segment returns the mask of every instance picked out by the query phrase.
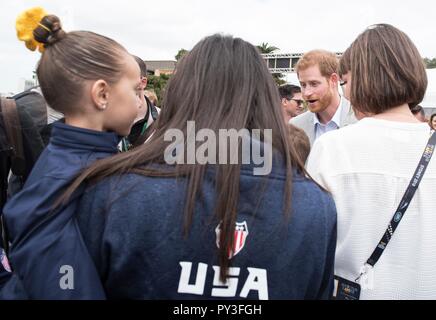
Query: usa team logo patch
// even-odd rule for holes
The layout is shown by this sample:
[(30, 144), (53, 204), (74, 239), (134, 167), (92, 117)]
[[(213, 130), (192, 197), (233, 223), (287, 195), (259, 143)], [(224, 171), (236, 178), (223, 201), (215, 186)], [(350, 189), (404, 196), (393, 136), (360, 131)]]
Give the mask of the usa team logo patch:
[(8, 259), (3, 249), (2, 249), (0, 253), (0, 261), (4, 269), (8, 272), (12, 272), (11, 268), (10, 267)]
[[(248, 227), (246, 221), (245, 221), (241, 223), (236, 222), (235, 226), (234, 237), (234, 242), (232, 250), (229, 253), (229, 259), (231, 259), (235, 256), (244, 248), (248, 234), (249, 234), (248, 229)], [(219, 224), (216, 228), (215, 230), (216, 234), (216, 244), (219, 249), (220, 245), (219, 247), (219, 241), (221, 229), (221, 224)]]

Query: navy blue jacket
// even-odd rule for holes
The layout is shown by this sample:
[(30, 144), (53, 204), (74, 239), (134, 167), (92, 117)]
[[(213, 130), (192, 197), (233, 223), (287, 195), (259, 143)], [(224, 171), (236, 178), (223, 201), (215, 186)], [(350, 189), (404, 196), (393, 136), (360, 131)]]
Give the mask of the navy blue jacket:
[(133, 174), (107, 178), (89, 188), (82, 198), (78, 207), (77, 217), (84, 240), (96, 265), (108, 298), (157, 299), (328, 299), (333, 291), (333, 276), (336, 239), (336, 209), (332, 198), (311, 181), (295, 173), (293, 179), (292, 208), (290, 220), (285, 220), (283, 212), (283, 200), (285, 180), (285, 167), (275, 162), (269, 177), (254, 176), (251, 166), (243, 166), (240, 178), (240, 191), (234, 249), (235, 255), (231, 261), (230, 280), (226, 286), (219, 281), (219, 264), (217, 260), (217, 236), (220, 231), (219, 222), (213, 215), (215, 203), (215, 174), (212, 170), (208, 171), (202, 189), (202, 196), (196, 205), (195, 214), (189, 235), (184, 239), (182, 228), (186, 185), (185, 179), (149, 177)]
[[(13, 269), (13, 277), (0, 292), (0, 297), (7, 299), (23, 298), (38, 299), (104, 299), (105, 296), (94, 265), (85, 246), (74, 214), (77, 206), (77, 200), (84, 188), (80, 187), (67, 204), (53, 211), (53, 205), (81, 170), (96, 160), (117, 153), (119, 138), (115, 133), (101, 132), (69, 126), (61, 122), (57, 122), (53, 125), (51, 141), (39, 158), (22, 190), (6, 203), (4, 214), (12, 243), (9, 260)], [(65, 278), (66, 275), (73, 275), (73, 278)]]

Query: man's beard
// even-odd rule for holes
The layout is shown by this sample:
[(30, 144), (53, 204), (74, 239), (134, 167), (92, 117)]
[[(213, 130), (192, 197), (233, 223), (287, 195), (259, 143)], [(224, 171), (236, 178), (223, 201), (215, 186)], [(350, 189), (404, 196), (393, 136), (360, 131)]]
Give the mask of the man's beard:
[[(309, 103), (308, 107), (311, 112), (318, 113), (323, 111), (331, 104), (333, 97), (333, 95), (331, 91), (329, 90), (328, 92), (324, 94), (325, 95), (318, 99), (314, 106), (311, 106)], [(317, 99), (312, 99), (315, 100)]]

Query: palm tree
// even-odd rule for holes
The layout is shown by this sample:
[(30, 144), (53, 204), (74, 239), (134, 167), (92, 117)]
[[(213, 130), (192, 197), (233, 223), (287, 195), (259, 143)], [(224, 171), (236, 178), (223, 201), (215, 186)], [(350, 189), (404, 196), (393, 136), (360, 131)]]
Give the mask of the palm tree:
[(279, 50), (279, 48), (274, 46), (271, 46), (267, 43), (262, 43), (259, 45), (257, 45), (257, 47), (262, 54), (274, 53), (272, 52)]
[[(270, 46), (267, 42), (265, 43), (260, 43), (262, 44), (256, 46), (259, 50), (261, 54), (267, 54), (272, 53), (278, 50), (279, 50), (279, 48), (274, 46)], [(284, 75), (280, 73), (272, 73), (272, 75), (274, 79), (278, 86), (282, 85), (283, 84), (287, 82), (284, 80), (283, 79)]]

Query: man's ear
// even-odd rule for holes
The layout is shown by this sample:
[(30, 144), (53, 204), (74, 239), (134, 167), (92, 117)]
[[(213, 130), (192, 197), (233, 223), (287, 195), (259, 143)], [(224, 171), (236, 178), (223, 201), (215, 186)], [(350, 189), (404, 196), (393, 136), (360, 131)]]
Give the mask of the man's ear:
[(142, 77), (141, 80), (141, 84), (143, 85), (144, 89), (144, 91), (147, 87), (148, 79), (147, 77)]
[(91, 91), (91, 95), (93, 103), (96, 108), (100, 110), (103, 110), (107, 108), (109, 96), (109, 86), (107, 82), (101, 79), (96, 81), (92, 84)]
[(337, 73), (333, 73), (332, 75), (331, 73), (330, 80), (334, 87), (337, 87), (340, 79), (339, 75)]

